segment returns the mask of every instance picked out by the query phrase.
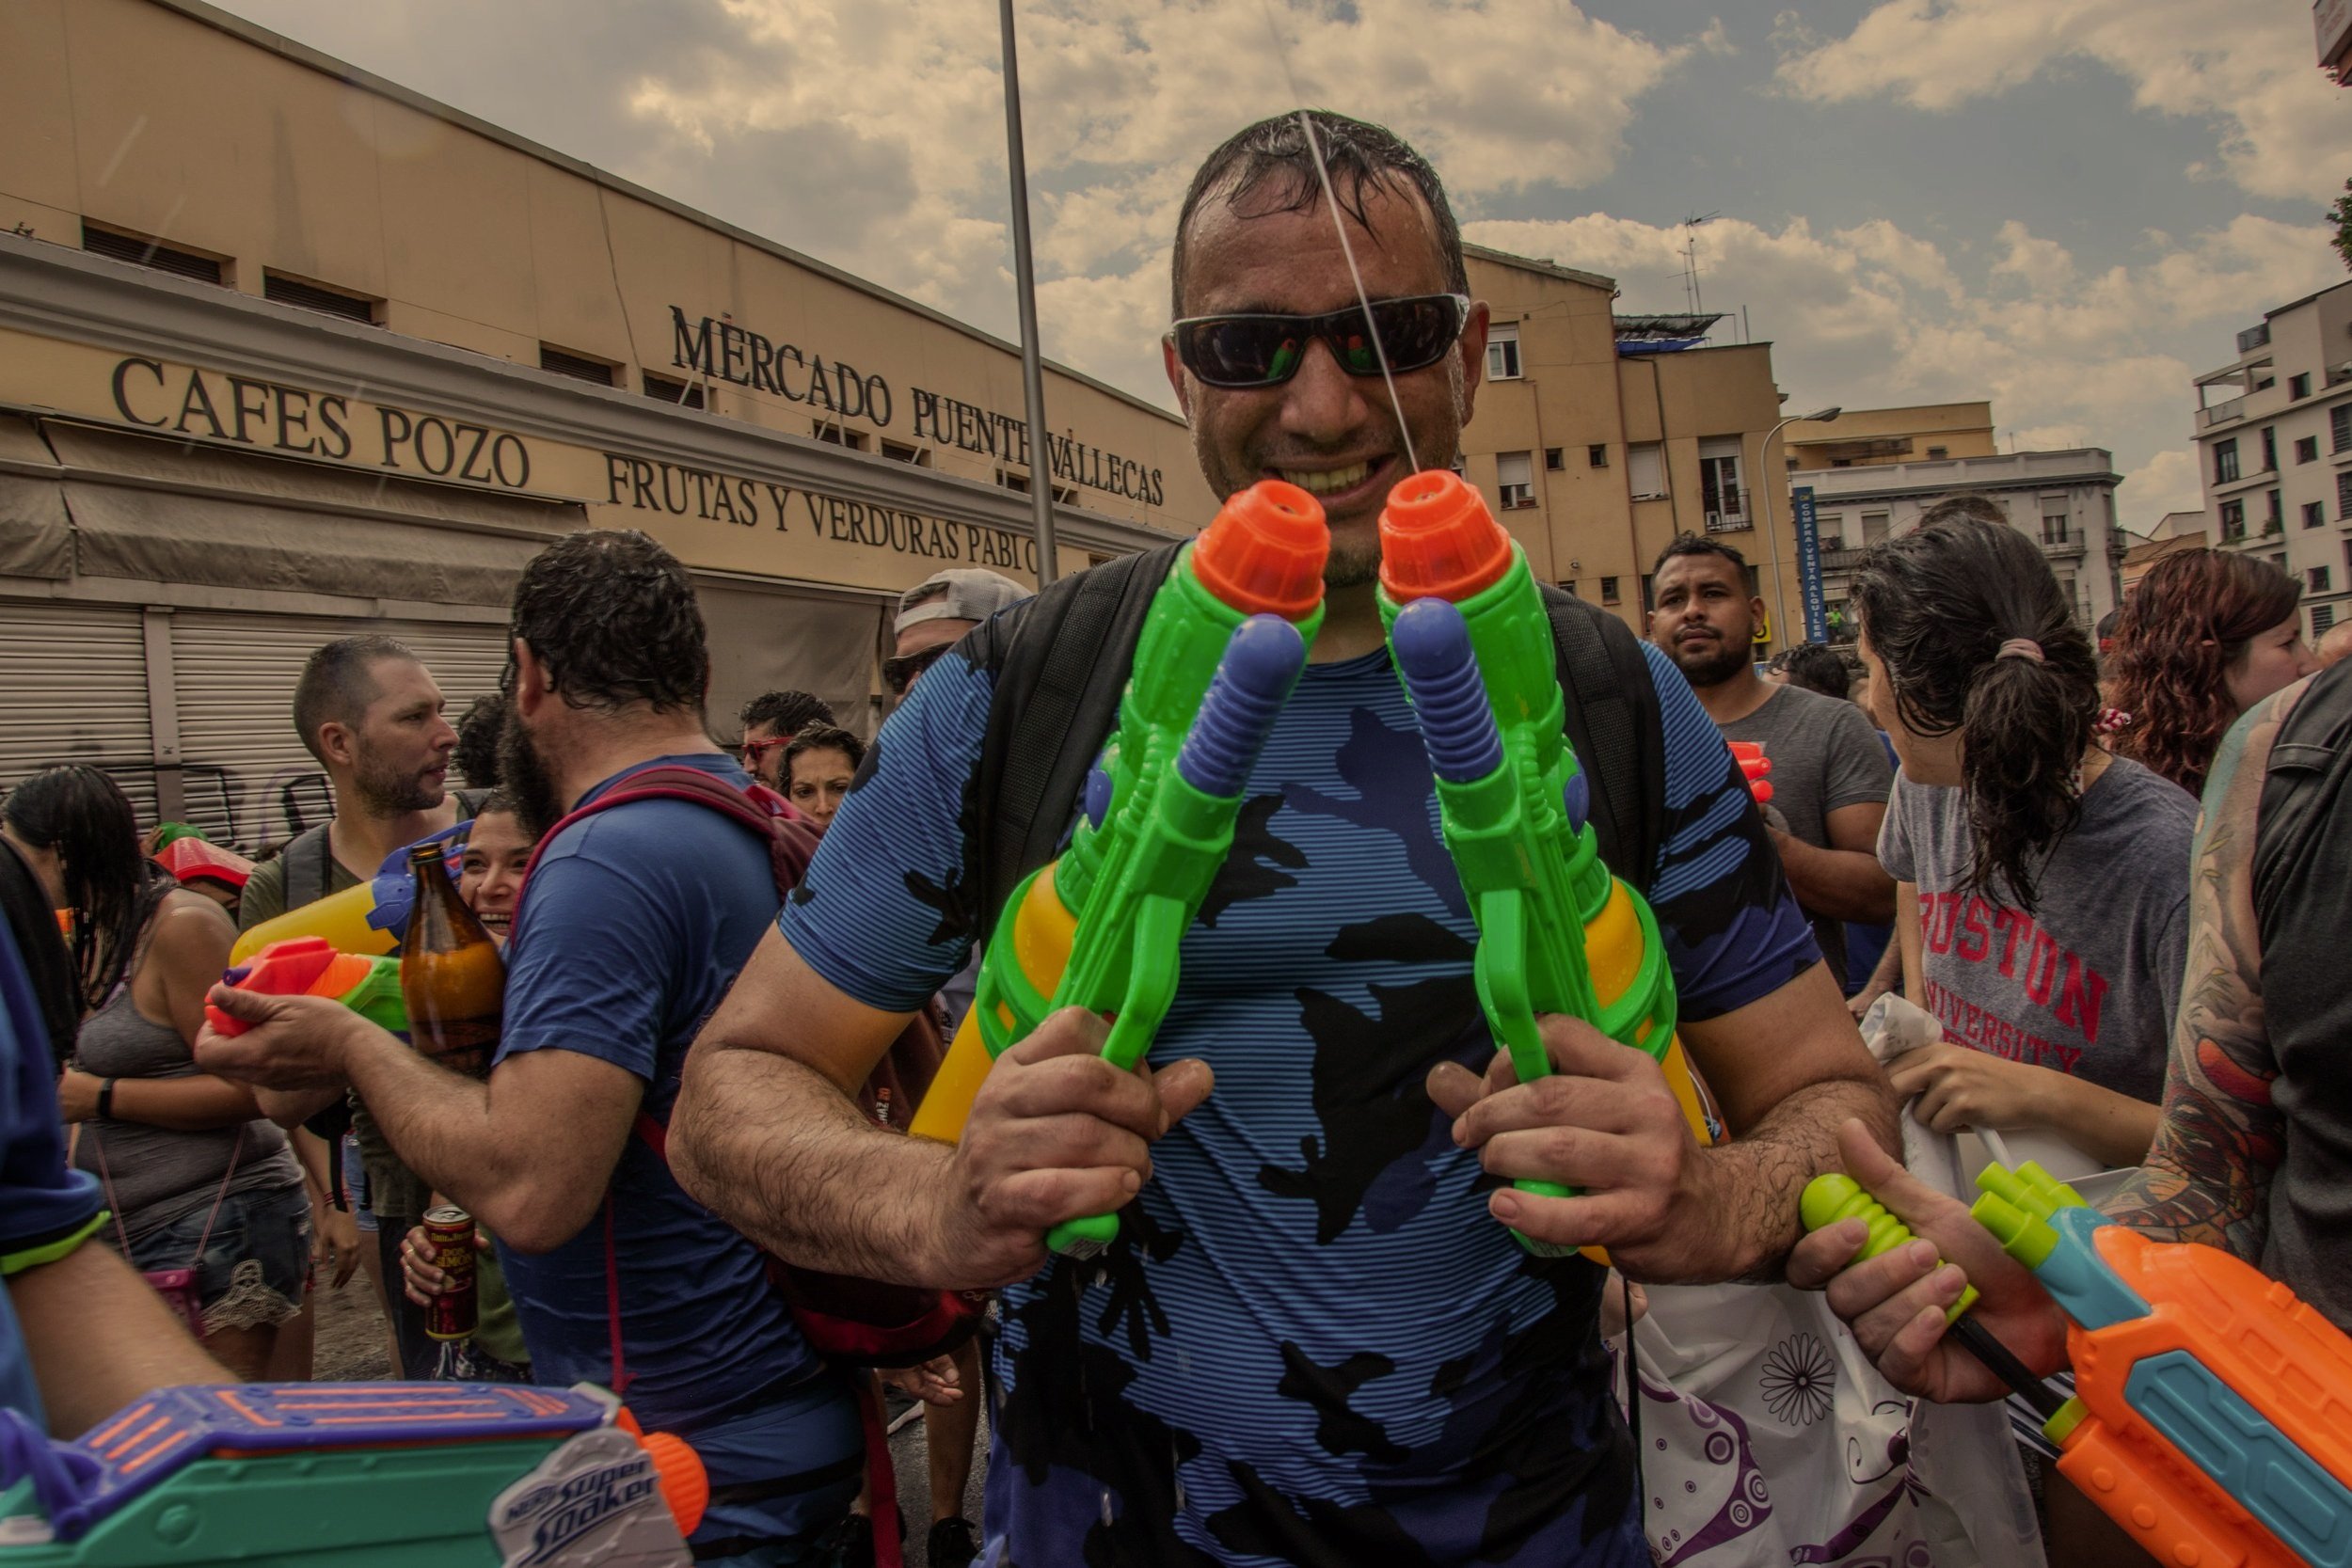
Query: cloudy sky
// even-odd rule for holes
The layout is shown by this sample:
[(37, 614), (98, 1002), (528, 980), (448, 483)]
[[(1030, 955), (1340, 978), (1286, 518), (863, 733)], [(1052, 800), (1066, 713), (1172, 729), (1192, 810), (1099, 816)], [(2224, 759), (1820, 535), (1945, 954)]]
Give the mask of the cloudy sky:
[[(1434, 156), (1472, 241), (1616, 277), (1627, 311), (1684, 309), (1680, 219), (1720, 214), (1697, 231), (1705, 304), (1746, 311), (1793, 409), (1990, 397), (2005, 446), (2107, 445), (2126, 476), (2121, 520), (2135, 530), (2200, 498), (2188, 440), (2193, 376), (2233, 356), (2233, 334), (2270, 308), (2345, 278), (2318, 217), (2352, 169), (2352, 101), (2315, 71), (2309, 0), (1798, 0), (1788, 8), (1695, 0), (1021, 0), (1022, 62), (1047, 354), (1165, 404), (1157, 351), (1174, 209), (1200, 156), (1238, 125), (1303, 99), (1391, 124)], [(260, 24), (1006, 335), (1014, 332), (995, 7), (965, 0), (224, 0)]]

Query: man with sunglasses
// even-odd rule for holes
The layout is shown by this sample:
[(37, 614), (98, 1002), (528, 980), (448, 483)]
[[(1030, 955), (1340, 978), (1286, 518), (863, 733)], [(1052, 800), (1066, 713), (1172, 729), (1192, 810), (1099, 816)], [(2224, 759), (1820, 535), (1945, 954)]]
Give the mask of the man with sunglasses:
[(741, 736), (739, 753), (742, 766), (761, 784), (779, 794), (788, 794), (788, 782), (782, 771), (784, 752), (800, 732), (812, 727), (835, 725), (836, 721), (831, 705), (809, 692), (796, 690), (767, 691), (745, 705), (739, 715)]
[[(1436, 172), (1381, 128), (1324, 113), (1253, 125), (1217, 150), (1195, 178), (1178, 225), (1167, 368), (1216, 494), (1278, 476), (1318, 496), (1331, 526), (1326, 619), (1310, 664), (1251, 775), (1234, 848), (1183, 945), (1181, 987), (1146, 1069), (1121, 1075), (1101, 1060), (1102, 1021), (1065, 1011), (995, 1060), (956, 1148), (875, 1133), (846, 1099), (901, 1023), (990, 928), (999, 846), (1026, 829), (1012, 780), (1059, 763), (989, 739), (1133, 657), (1084, 607), (1088, 584), (1144, 578), (1131, 560), (1066, 581), (958, 644), (892, 719), (795, 898), (696, 1043), (670, 1145), (682, 1180), (769, 1246), (824, 1268), (1005, 1290), (986, 1513), (991, 1563), (1648, 1564), (1633, 1465), (1597, 1328), (1602, 1271), (1576, 1257), (1534, 1259), (1509, 1234), (1605, 1245), (1635, 1279), (1722, 1279), (1773, 1273), (1795, 1237), (1801, 1187), (1836, 1160), (1835, 1128), (1856, 1115), (1891, 1139), (1892, 1109), (1722, 739), (1677, 672), (1596, 609), (1558, 609), (1636, 692), (1656, 766), (1586, 757), (1613, 809), (1651, 827), (1648, 864), (1616, 847), (1655, 908), (1680, 994), (1682, 1031), (1737, 1138), (1700, 1149), (1654, 1062), (1563, 1019), (1546, 1022), (1556, 1076), (1518, 1086), (1492, 1049), (1470, 973), (1477, 933), (1440, 839), (1426, 753), (1387, 655), (1375, 599), (1378, 512), (1395, 482), (1454, 462), (1477, 386), (1487, 326)], [(1049, 1259), (1039, 1238), (1057, 1220), (1120, 1209), (1120, 1241), (1089, 1261)], [(1587, 1196), (1532, 1198), (1508, 1181), (1560, 1180)]]
[(918, 676), (962, 637), (993, 615), (1030, 597), (1032, 591), (996, 573), (979, 568), (950, 568), (939, 572), (900, 594), (893, 625), (894, 652), (882, 664), (883, 681), (895, 698), (903, 700)]

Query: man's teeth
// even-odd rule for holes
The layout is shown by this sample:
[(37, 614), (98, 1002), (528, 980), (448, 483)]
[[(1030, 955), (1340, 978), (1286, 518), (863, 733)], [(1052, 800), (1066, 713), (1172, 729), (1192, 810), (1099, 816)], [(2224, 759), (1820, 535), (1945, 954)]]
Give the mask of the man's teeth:
[(1284, 479), (1313, 495), (1327, 495), (1346, 489), (1361, 483), (1371, 471), (1370, 463), (1359, 463), (1345, 468), (1321, 471), (1284, 471)]

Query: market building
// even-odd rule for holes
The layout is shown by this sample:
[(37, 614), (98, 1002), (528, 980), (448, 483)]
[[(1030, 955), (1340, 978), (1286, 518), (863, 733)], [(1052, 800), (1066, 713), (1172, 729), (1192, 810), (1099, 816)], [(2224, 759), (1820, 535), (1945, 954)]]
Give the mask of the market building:
[(1652, 562), (1680, 531), (1708, 533), (1741, 550), (1773, 622), (1759, 638), (1759, 655), (1804, 638), (1796, 546), (1777, 423), (1783, 417), (1768, 343), (1709, 345), (1704, 339), (1720, 315), (1620, 316), (1614, 310), (1616, 284), (1607, 277), (1474, 245), (1467, 247), (1471, 293), (1491, 306), (1487, 357), (1473, 420), (1464, 434), (1464, 473), (1484, 490), (1502, 521), (1525, 547), (1535, 574), (1614, 612), (1644, 633)]
[[(324, 782), (290, 729), (291, 689), (308, 652), (331, 637), (381, 630), (416, 646), (456, 705), (494, 687), (504, 664), (505, 607), (520, 566), (552, 536), (585, 526), (644, 528), (692, 570), (711, 633), (715, 729), (751, 694), (782, 684), (816, 689), (868, 732), (877, 710), (876, 664), (894, 595), (943, 566), (977, 565), (1035, 580), (1027, 488), (1040, 463), (1025, 418), (1017, 348), (933, 310), (193, 0), (24, 0), (0, 16), (0, 787), (56, 760), (90, 760), (116, 773), (145, 816), (180, 816), (254, 849), (325, 814)], [(1166, 411), (1073, 372), (1048, 367), (1043, 463), (1056, 488), (1060, 572), (1192, 532), (1214, 512), (1182, 423)]]

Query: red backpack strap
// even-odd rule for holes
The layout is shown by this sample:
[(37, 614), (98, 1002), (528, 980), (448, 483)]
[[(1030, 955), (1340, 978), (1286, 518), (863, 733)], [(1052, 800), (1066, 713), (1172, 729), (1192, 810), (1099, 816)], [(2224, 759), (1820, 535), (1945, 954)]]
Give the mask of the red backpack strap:
[(566, 814), (542, 834), (526, 865), (523, 880), (525, 892), (542, 854), (563, 831), (586, 818), (620, 805), (649, 800), (676, 800), (707, 806), (768, 840), (772, 872), (780, 895), (791, 891), (815, 853), (818, 831), (780, 795), (755, 782), (741, 789), (703, 769), (684, 765), (663, 764), (628, 775), (619, 787)]

